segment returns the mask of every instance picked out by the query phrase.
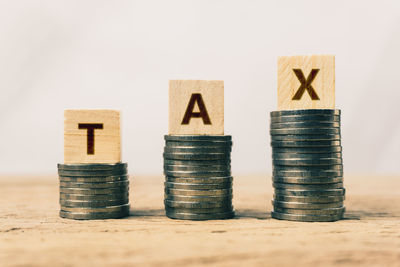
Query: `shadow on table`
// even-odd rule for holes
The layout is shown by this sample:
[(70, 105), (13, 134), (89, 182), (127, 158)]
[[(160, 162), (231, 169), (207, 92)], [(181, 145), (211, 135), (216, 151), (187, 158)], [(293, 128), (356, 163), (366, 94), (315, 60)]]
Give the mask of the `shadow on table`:
[(390, 218), (399, 217), (392, 213), (379, 211), (380, 210), (376, 211), (357, 210), (349, 209), (348, 211), (347, 209), (344, 218), (344, 220), (362, 220), (373, 219), (386, 218)]

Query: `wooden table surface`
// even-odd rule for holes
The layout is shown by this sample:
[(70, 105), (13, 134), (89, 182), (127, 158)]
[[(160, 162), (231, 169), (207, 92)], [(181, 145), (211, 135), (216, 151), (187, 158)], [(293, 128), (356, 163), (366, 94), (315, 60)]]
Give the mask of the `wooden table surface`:
[(235, 176), (234, 187), (234, 204), (238, 216), (231, 220), (209, 221), (190, 221), (172, 220), (165, 217), (163, 207), (163, 177), (131, 176), (131, 216), (126, 219), (90, 221), (78, 221), (62, 219), (58, 216), (58, 180), (56, 176), (0, 176), (0, 266), (28, 265), (55, 266), (89, 265), (94, 266), (110, 265), (185, 266), (206, 265), (229, 266), (356, 266), (400, 266), (400, 176), (390, 176), (346, 175), (345, 179), (347, 212), (343, 221), (328, 223), (305, 223), (274, 220), (270, 218), (272, 191), (272, 187), (269, 175)]

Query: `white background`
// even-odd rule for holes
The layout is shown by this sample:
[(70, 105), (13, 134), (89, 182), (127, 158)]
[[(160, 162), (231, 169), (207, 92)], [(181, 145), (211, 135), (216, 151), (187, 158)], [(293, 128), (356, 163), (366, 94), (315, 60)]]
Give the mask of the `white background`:
[(400, 173), (400, 65), (400, 4), (399, 0), (387, 1), (340, 1), (232, 1), (206, 0), (158, 1), (35, 1), (1, 0), (0, 7), (0, 174), (37, 173), (56, 173), (56, 163), (63, 161), (63, 109), (68, 108), (116, 108), (122, 111), (122, 129), (123, 159), (134, 174), (162, 174), (163, 135), (167, 133), (168, 113), (168, 79), (220, 79), (225, 81), (225, 131), (234, 138), (233, 173), (267, 173), (271, 168), (268, 126), (269, 112), (276, 109), (276, 62), (279, 55), (336, 54), (336, 106), (342, 110), (342, 130), (345, 172)]

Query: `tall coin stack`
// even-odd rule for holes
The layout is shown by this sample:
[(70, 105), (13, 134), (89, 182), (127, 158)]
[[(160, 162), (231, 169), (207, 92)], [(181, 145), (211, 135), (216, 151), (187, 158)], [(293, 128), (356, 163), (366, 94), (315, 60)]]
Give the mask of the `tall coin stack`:
[(234, 217), (234, 212), (232, 204), (232, 190), (231, 161), (230, 156), (232, 145), (231, 136), (205, 135), (165, 135), (166, 145), (164, 151), (165, 196), (165, 208), (167, 217), (174, 219), (201, 220), (220, 219), (228, 219)]
[(121, 218), (129, 215), (129, 184), (127, 172), (127, 163), (117, 163), (115, 164), (58, 164), (58, 171), (60, 183), (60, 206), (61, 204), (60, 216), (64, 218), (83, 220)]
[(343, 176), (342, 153), (340, 130), (340, 110), (312, 109), (308, 110), (298, 110), (276, 111), (270, 113), (271, 121), (270, 127), (273, 167), (273, 185), (275, 192), (273, 202), (274, 209), (271, 214), (273, 218), (286, 220), (311, 222), (334, 221), (342, 219), (345, 209), (343, 203), (345, 196), (345, 190), (343, 186)]

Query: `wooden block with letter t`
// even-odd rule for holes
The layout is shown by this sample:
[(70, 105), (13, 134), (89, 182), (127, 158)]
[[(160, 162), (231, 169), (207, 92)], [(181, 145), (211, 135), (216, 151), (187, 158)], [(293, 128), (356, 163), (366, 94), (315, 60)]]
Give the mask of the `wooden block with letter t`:
[(120, 134), (120, 112), (113, 110), (65, 110), (64, 115), (64, 163), (116, 163), (121, 161)]
[(332, 55), (311, 55), (309, 56), (299, 56), (279, 57), (278, 62), (278, 110), (307, 109), (335, 109), (335, 57)]
[(224, 135), (224, 85), (223, 81), (191, 80), (171, 80), (169, 83), (169, 135)]

